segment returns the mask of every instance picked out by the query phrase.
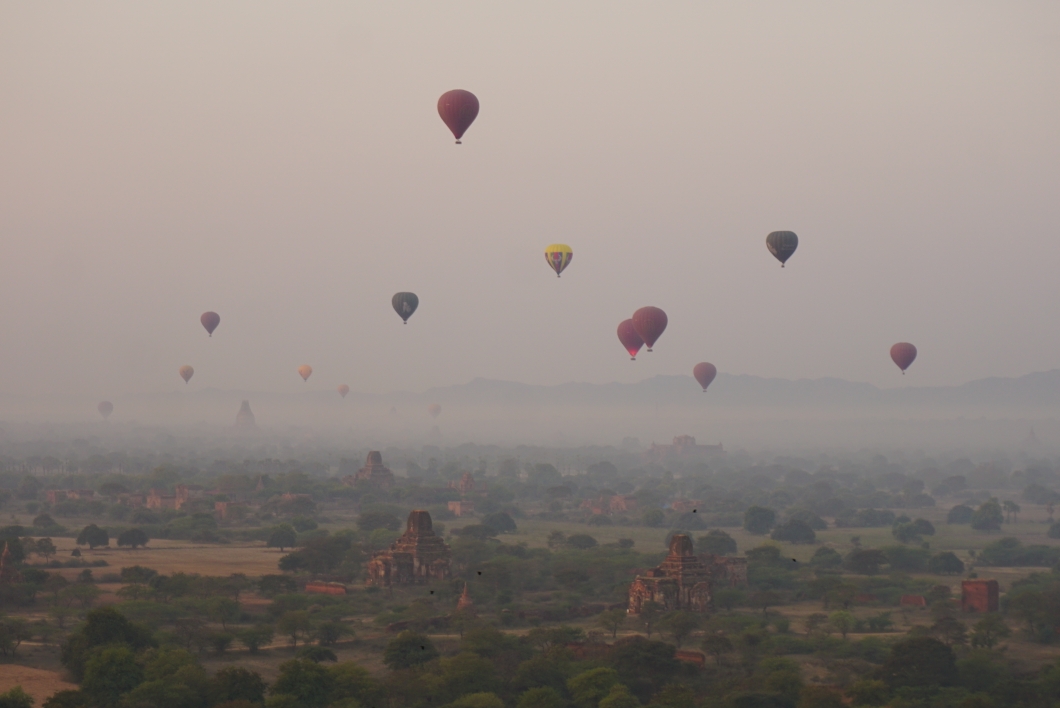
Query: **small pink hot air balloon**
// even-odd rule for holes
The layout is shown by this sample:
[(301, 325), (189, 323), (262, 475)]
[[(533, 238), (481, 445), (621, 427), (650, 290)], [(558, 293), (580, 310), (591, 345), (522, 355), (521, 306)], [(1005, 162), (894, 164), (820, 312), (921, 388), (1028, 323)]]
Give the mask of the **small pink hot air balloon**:
[(98, 404), (97, 409), (101, 416), (106, 419), (110, 416), (113, 411), (114, 407), (112, 403), (108, 401), (103, 401)]
[(469, 91), (457, 89), (446, 92), (439, 98), (437, 106), (440, 117), (456, 138), (456, 144), (461, 144), (461, 139), (465, 132), (475, 120), (479, 111), (479, 102), (476, 96)]
[(209, 311), (203, 313), (200, 318), (200, 321), (211, 337), (214, 331), (220, 323), (220, 316), (215, 312)]
[(905, 342), (901, 342), (893, 345), (890, 350), (890, 355), (895, 364), (902, 370), (904, 376), (905, 370), (915, 361), (917, 354), (917, 349), (913, 344)]
[(188, 383), (194, 374), (194, 369), (189, 365), (185, 365), (180, 367), (179, 374), (186, 384)]
[(436, 403), (433, 403), (428, 406), (428, 411), (431, 416), (436, 419), (441, 412), (442, 408), (440, 404)]
[(297, 371), (304, 381), (308, 381), (308, 379), (311, 375), (313, 371), (312, 367), (306, 364), (305, 364), (298, 367)]
[(346, 384), (342, 384), (337, 387), (337, 391), (343, 399), (346, 397), (350, 391), (350, 387)]
[(645, 343), (637, 333), (634, 327), (632, 319), (627, 319), (620, 323), (617, 330), (618, 337), (622, 345), (631, 356), (631, 360), (635, 361), (635, 357)]
[(702, 388), (703, 392), (706, 392), (708, 387), (717, 375), (717, 369), (712, 363), (702, 362), (694, 366), (693, 375)]

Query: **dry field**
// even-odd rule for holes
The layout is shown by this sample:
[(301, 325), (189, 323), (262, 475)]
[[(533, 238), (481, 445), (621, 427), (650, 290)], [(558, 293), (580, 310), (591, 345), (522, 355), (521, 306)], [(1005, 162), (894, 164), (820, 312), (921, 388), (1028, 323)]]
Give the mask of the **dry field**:
[[(263, 543), (236, 544), (198, 544), (188, 541), (152, 540), (147, 547), (135, 550), (124, 548), (98, 548), (94, 550), (82, 549), (83, 559), (87, 561), (104, 560), (109, 564), (108, 568), (92, 569), (96, 576), (111, 572), (120, 572), (120, 568), (140, 565), (154, 569), (164, 574), (171, 574), (175, 572), (198, 573), (203, 575), (226, 576), (235, 573), (243, 573), (252, 577), (279, 572), (277, 564), (282, 555), (278, 549), (266, 548)], [(58, 557), (63, 560), (68, 559), (74, 546), (72, 539), (55, 539), (59, 552)], [(76, 575), (80, 569), (68, 569), (63, 575)]]
[(43, 701), (58, 691), (78, 689), (78, 685), (67, 682), (60, 671), (37, 668), (15, 664), (1, 664), (0, 669), (0, 693), (4, 693), (19, 685), (35, 699), (36, 705), (41, 705)]

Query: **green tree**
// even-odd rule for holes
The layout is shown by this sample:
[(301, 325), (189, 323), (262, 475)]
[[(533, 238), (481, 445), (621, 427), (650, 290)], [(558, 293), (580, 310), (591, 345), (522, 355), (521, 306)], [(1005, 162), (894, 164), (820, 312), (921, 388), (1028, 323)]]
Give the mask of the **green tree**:
[(891, 648), (890, 654), (879, 670), (880, 677), (892, 688), (909, 687), (950, 686), (955, 684), (957, 679), (956, 658), (952, 649), (937, 639), (923, 636), (913, 636), (895, 643)]
[(305, 637), (311, 632), (311, 620), (307, 611), (288, 611), (281, 616), (276, 626), (276, 630), (281, 634), (289, 637), (293, 649), (297, 649), (298, 640)]
[(873, 575), (879, 572), (880, 566), (886, 564), (888, 560), (887, 556), (881, 551), (877, 549), (856, 549), (847, 556), (845, 563), (847, 569), (855, 573)]
[(653, 528), (657, 528), (663, 524), (665, 520), (665, 514), (661, 509), (655, 508), (645, 510), (642, 514), (641, 523), (646, 526)]
[(567, 704), (560, 694), (553, 688), (544, 686), (530, 689), (521, 694), (515, 708), (565, 708)]
[(297, 534), (294, 528), (287, 524), (280, 524), (273, 529), (266, 543), (267, 547), (272, 548), (279, 548), (282, 554), (285, 548), (294, 547), (297, 543)]
[(134, 653), (128, 646), (106, 646), (93, 653), (85, 662), (84, 677), (81, 683), (81, 689), (91, 702), (101, 706), (110, 706), (116, 704), (121, 696), (137, 687), (143, 681), (143, 670), (137, 661)]
[(307, 660), (293, 659), (280, 664), (278, 678), (269, 688), (270, 694), (294, 696), (304, 708), (322, 708), (328, 703), (334, 683), (334, 679), (327, 669), (312, 661)]
[(33, 697), (26, 693), (23, 689), (21, 685), (17, 685), (5, 693), (0, 694), (0, 708), (32, 708), (34, 701)]
[(775, 523), (775, 512), (771, 509), (759, 506), (751, 506), (745, 511), (744, 518), (744, 527), (748, 532), (761, 535), (768, 533)]
[(237, 639), (248, 649), (251, 654), (257, 654), (260, 648), (272, 641), (274, 634), (272, 626), (264, 624), (260, 624), (254, 626), (243, 628), (236, 632)]
[(648, 638), (650, 638), (658, 623), (663, 615), (663, 607), (659, 604), (653, 601), (646, 601), (642, 603), (641, 611), (638, 618)]
[(951, 508), (947, 515), (947, 524), (970, 524), (974, 516), (975, 511), (970, 507), (962, 503)]
[(664, 617), (660, 625), (673, 640), (677, 647), (680, 648), (684, 642), (695, 631), (700, 627), (700, 617), (693, 613), (679, 610), (670, 613)]
[(228, 666), (217, 671), (209, 682), (208, 694), (213, 704), (242, 700), (257, 704), (263, 703), (266, 685), (259, 673), (237, 666)]
[(401, 520), (393, 514), (388, 512), (376, 510), (370, 510), (362, 513), (358, 516), (357, 525), (360, 530), (366, 532), (370, 532), (379, 529), (385, 529), (392, 532), (400, 529), (401, 525)]
[(331, 701), (355, 700), (363, 706), (380, 706), (386, 704), (386, 692), (382, 684), (374, 678), (368, 670), (351, 661), (336, 664), (328, 670), (333, 680)]
[(38, 539), (36, 542), (34, 551), (47, 562), (57, 554), (57, 549), (52, 539), (47, 537)]
[(982, 504), (974, 513), (971, 519), (971, 525), (973, 529), (983, 531), (990, 531), (999, 530), (1004, 521), (1004, 517), (1001, 506), (996, 498), (992, 498)]
[(707, 634), (702, 641), (701, 647), (708, 655), (713, 656), (717, 665), (721, 666), (723, 656), (732, 652), (734, 648), (732, 641), (726, 635), (714, 633), (715, 634)]
[(87, 545), (92, 549), (109, 545), (109, 533), (95, 524), (88, 524), (80, 533), (75, 541), (77, 545)]
[(841, 694), (833, 689), (823, 686), (807, 686), (802, 691), (796, 708), (845, 708), (845, 702)]
[(439, 656), (437, 649), (426, 635), (409, 631), (404, 631), (388, 643), (384, 651), (384, 663), (392, 670), (408, 669), (420, 666), (431, 661)]
[(1010, 636), (1011, 631), (1001, 616), (996, 613), (987, 613), (974, 626), (971, 641), (972, 646), (978, 648), (992, 649), (1002, 640)]
[(854, 626), (855, 622), (854, 616), (849, 611), (841, 610), (830, 614), (828, 620), (831, 625), (838, 631), (839, 631), (844, 639)]
[(587, 534), (573, 534), (567, 538), (567, 544), (571, 547), (580, 550), (587, 550), (598, 545), (597, 539)]
[(807, 544), (812, 544), (816, 542), (816, 534), (812, 527), (804, 521), (797, 519), (791, 519), (774, 528), (771, 537), (774, 540), (798, 544), (802, 543)]
[(615, 670), (610, 668), (600, 667), (583, 672), (571, 678), (567, 683), (567, 687), (575, 705), (579, 708), (597, 708), (601, 699), (608, 695), (612, 686), (618, 683), (618, 674)]
[(149, 540), (147, 534), (142, 530), (138, 528), (132, 528), (123, 532), (118, 536), (117, 545), (120, 547), (128, 546), (134, 549), (140, 546), (146, 546)]
[(729, 555), (733, 555), (737, 553), (737, 543), (729, 534), (720, 529), (711, 529), (706, 535), (699, 537), (696, 542), (696, 546), (700, 552), (710, 554), (722, 556)]
[(638, 708), (641, 704), (639, 700), (633, 695), (627, 687), (621, 684), (615, 684), (611, 688), (606, 696), (598, 702), (599, 708)]
[(649, 705), (653, 708), (695, 708), (695, 693), (691, 687), (681, 684), (672, 683), (667, 685), (654, 697)]
[(854, 706), (881, 706), (887, 703), (889, 696), (889, 692), (886, 683), (877, 679), (862, 679), (852, 684), (847, 694)]
[(948, 551), (936, 554), (929, 559), (928, 564), (928, 571), (932, 573), (945, 574), (959, 574), (964, 572), (965, 568), (965, 564), (951, 551)]
[(843, 564), (843, 559), (840, 553), (834, 549), (826, 546), (822, 546), (816, 550), (810, 561), (811, 567), (820, 568), (835, 568)]
[(624, 624), (628, 616), (626, 610), (617, 607), (616, 609), (608, 610), (600, 614), (597, 618), (597, 625), (606, 631), (611, 633), (613, 639), (617, 637), (617, 632)]

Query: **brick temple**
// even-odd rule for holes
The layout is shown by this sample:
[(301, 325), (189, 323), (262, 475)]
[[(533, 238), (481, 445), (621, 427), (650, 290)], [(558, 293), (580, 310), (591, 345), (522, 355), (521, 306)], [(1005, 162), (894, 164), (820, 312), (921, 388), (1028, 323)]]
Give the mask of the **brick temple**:
[(405, 533), (386, 550), (374, 554), (368, 564), (369, 584), (382, 586), (420, 584), (448, 579), (451, 574), (451, 551), (443, 539), (434, 533), (430, 514), (424, 510), (414, 510), (409, 515)]
[(746, 585), (747, 577), (746, 559), (742, 558), (707, 555), (701, 557), (695, 555), (691, 538), (684, 534), (675, 534), (671, 539), (668, 557), (660, 565), (635, 578), (629, 589), (628, 614), (635, 615), (640, 614), (645, 602), (655, 602), (665, 611), (681, 610), (695, 612), (710, 612), (713, 608), (713, 593), (716, 588)]
[(394, 484), (394, 476), (391, 470), (383, 464), (381, 453), (377, 451), (371, 451), (368, 455), (364, 466), (354, 475), (345, 477), (342, 482), (350, 487), (359, 482), (366, 482), (374, 486), (382, 488), (388, 488)]
[(962, 580), (961, 609), (966, 612), (997, 612), (999, 608), (999, 583), (995, 580)]

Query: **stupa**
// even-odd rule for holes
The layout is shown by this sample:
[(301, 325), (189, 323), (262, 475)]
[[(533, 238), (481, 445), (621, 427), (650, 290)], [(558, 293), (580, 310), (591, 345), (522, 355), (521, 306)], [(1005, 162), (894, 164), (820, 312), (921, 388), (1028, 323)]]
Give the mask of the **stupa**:
[(409, 515), (405, 533), (386, 550), (374, 554), (368, 564), (369, 584), (384, 586), (397, 585), (420, 584), (448, 579), (451, 573), (450, 561), (452, 552), (443, 539), (434, 533), (430, 514), (424, 510), (414, 510)]

